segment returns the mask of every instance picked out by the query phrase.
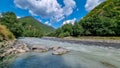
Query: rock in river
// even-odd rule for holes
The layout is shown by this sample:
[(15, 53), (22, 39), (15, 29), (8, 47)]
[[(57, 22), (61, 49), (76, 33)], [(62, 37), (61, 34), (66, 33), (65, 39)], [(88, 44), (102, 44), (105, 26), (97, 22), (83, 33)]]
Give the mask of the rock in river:
[(52, 48), (53, 50), (52, 54), (55, 55), (62, 55), (67, 53), (68, 52), (70, 51), (62, 47), (56, 47), (56, 46)]
[(31, 50), (39, 52), (45, 52), (49, 50), (49, 48), (45, 46), (37, 45), (33, 45), (31, 48)]

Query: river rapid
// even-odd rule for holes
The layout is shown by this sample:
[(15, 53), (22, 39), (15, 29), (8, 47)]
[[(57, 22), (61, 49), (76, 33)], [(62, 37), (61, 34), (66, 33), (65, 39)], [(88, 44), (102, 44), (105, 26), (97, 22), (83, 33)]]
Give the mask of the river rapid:
[(16, 58), (15, 61), (14, 60), (12, 64), (11, 62), (10, 68), (120, 68), (120, 50), (118, 47), (117, 49), (112, 47), (106, 47), (98, 46), (91, 44), (76, 43), (72, 43), (61, 41), (57, 41), (54, 39), (55, 40), (44, 38), (33, 38), (25, 37), (27, 38), (22, 38), (18, 39), (18, 41), (23, 42), (29, 45), (29, 46), (36, 45), (42, 45), (50, 47), (53, 46), (60, 46), (65, 48), (69, 50), (70, 50), (70, 52), (64, 55), (58, 56), (60, 55), (53, 55), (52, 56), (51, 51), (42, 53), (32, 52), (25, 53)]

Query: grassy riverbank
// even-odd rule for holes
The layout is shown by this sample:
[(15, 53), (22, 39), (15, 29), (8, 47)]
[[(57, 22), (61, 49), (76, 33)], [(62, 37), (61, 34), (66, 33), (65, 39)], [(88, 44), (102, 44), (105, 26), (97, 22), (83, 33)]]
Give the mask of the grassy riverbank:
[(63, 39), (69, 40), (73, 40), (84, 41), (97, 42), (101, 42), (114, 43), (120, 43), (120, 37), (106, 37), (94, 36), (82, 36), (80, 37), (66, 37)]

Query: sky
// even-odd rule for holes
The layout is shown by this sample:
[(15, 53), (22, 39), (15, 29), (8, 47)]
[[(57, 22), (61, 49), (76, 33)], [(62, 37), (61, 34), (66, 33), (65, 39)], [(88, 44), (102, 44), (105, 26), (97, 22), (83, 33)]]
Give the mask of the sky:
[(19, 18), (27, 16), (32, 16), (39, 21), (47, 25), (52, 26), (55, 28), (61, 27), (63, 25), (67, 23), (72, 23), (73, 25), (75, 21), (79, 21), (81, 19), (93, 9), (102, 2), (105, 0), (0, 0), (0, 13), (11, 11), (14, 12), (17, 16)]

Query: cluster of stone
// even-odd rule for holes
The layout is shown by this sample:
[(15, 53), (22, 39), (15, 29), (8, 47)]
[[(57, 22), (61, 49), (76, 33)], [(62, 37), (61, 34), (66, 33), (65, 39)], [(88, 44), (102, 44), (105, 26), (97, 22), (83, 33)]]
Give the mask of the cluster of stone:
[(23, 53), (31, 51), (36, 52), (43, 52), (52, 51), (52, 54), (55, 55), (62, 55), (67, 53), (68, 52), (70, 51), (64, 48), (59, 46), (55, 46), (49, 47), (41, 45), (33, 45), (29, 47), (28, 46), (27, 44), (20, 42), (15, 42), (12, 47), (8, 47), (8, 48), (4, 50), (6, 51), (2, 54), (0, 56), (6, 56), (12, 54), (16, 54)]
[(43, 52), (52, 51), (52, 54), (55, 55), (62, 55), (67, 53), (68, 52), (70, 51), (64, 48), (59, 46), (47, 47), (45, 46), (35, 45), (31, 47), (31, 50), (39, 52)]

